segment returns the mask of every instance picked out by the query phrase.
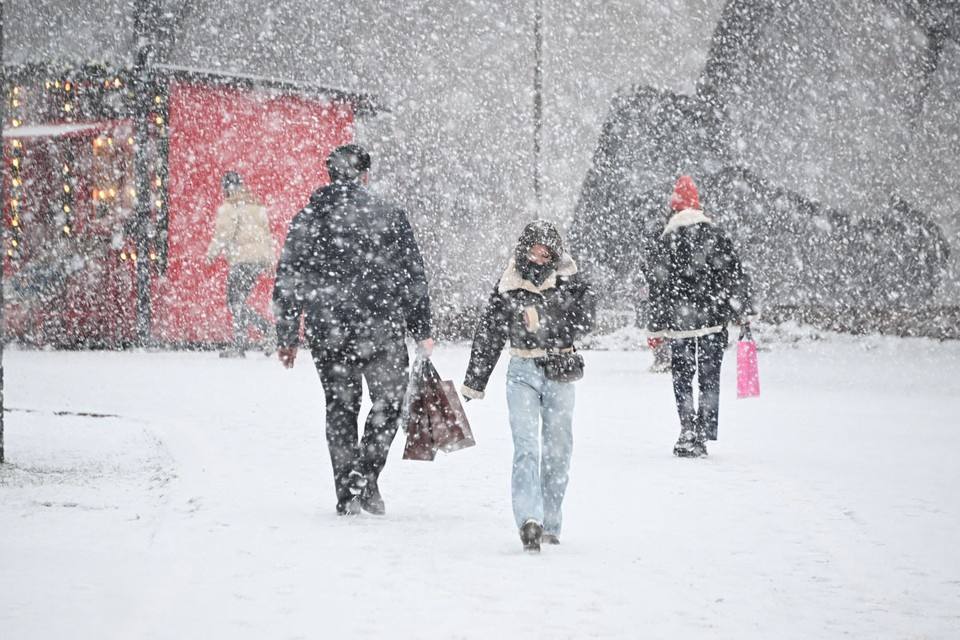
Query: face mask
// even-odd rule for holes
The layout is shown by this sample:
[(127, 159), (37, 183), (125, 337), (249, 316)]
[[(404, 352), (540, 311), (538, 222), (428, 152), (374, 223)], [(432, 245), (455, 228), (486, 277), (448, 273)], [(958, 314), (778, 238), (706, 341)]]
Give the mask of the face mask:
[(529, 281), (533, 284), (538, 287), (544, 283), (554, 270), (554, 266), (552, 263), (538, 264), (526, 259), (518, 266), (518, 270), (522, 278)]

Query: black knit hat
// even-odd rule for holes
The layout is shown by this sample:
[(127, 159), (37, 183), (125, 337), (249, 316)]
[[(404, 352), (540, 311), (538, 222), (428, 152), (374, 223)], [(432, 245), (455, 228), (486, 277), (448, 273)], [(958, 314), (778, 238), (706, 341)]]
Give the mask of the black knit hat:
[(227, 171), (222, 178), (222, 188), (225, 190), (235, 189), (241, 187), (243, 183), (241, 176), (235, 171)]
[(517, 249), (519, 254), (522, 251), (525, 255), (534, 245), (539, 244), (546, 246), (557, 260), (562, 255), (563, 251), (563, 243), (561, 235), (555, 226), (550, 222), (543, 220), (537, 220), (526, 225), (519, 239)]
[(347, 144), (336, 148), (331, 152), (326, 161), (329, 177), (332, 182), (344, 182), (354, 180), (371, 167), (371, 157), (362, 147), (356, 144)]

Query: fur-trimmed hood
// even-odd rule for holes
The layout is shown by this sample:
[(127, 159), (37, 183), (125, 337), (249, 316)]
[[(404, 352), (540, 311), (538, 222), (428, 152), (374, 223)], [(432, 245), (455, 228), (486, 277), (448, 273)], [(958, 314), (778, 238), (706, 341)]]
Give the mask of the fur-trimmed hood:
[(536, 293), (541, 293), (556, 286), (557, 278), (572, 276), (578, 272), (578, 268), (575, 262), (569, 254), (563, 253), (560, 258), (558, 266), (542, 284), (538, 287), (531, 282), (523, 278), (516, 266), (515, 258), (511, 258), (505, 271), (501, 277), (497, 288), (498, 292), (503, 293), (513, 290), (522, 289)]
[(697, 224), (713, 224), (712, 220), (705, 215), (702, 210), (689, 208), (678, 212), (671, 216), (665, 228), (661, 237), (673, 232), (682, 227), (691, 226)]

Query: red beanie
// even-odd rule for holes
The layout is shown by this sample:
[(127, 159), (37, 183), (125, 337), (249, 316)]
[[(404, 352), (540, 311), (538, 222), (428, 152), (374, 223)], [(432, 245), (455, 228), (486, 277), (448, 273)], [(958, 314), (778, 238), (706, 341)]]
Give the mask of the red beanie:
[(680, 211), (686, 209), (700, 209), (698, 191), (691, 177), (687, 175), (682, 175), (677, 179), (670, 201), (670, 206), (673, 211)]

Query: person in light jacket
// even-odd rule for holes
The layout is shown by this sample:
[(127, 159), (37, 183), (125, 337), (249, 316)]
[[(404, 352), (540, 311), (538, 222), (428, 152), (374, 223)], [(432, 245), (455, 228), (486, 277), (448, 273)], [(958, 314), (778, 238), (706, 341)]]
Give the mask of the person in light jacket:
[(260, 276), (273, 265), (276, 259), (275, 246), (271, 233), (266, 209), (244, 186), (241, 176), (232, 170), (223, 175), (222, 184), (225, 195), (224, 201), (217, 211), (214, 234), (207, 251), (207, 261), (211, 262), (221, 257), (225, 258), (229, 266), (227, 285), (227, 305), (232, 314), (233, 334), (233, 347), (220, 353), (222, 357), (234, 355), (243, 356), (248, 346), (248, 327), (255, 327), (263, 336), (265, 348), (269, 351), (274, 338), (274, 332), (271, 323), (245, 302)]
[(559, 231), (549, 222), (537, 221), (527, 225), (504, 272), (493, 291), (474, 337), (469, 365), (461, 391), (466, 400), (483, 398), (486, 385), (508, 339), (511, 356), (507, 372), (507, 401), (514, 446), (512, 473), (512, 494), (513, 512), (524, 549), (539, 552), (541, 543), (559, 544), (562, 520), (561, 507), (567, 486), (572, 447), (572, 422), (575, 396), (573, 382), (557, 379), (547, 359), (562, 363), (579, 355), (575, 353), (575, 341), (593, 329), (595, 313), (595, 295), (564, 247)]

